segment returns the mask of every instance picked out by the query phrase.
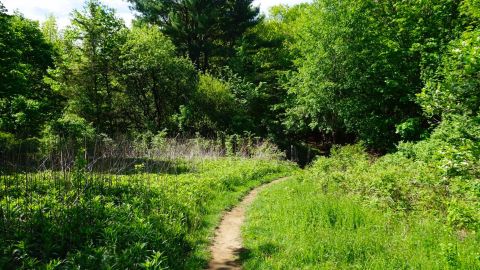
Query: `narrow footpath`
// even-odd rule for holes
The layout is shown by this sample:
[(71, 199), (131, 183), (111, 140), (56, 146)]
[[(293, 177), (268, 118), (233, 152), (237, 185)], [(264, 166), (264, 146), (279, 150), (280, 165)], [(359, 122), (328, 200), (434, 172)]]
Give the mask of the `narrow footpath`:
[(214, 239), (211, 248), (212, 259), (209, 263), (208, 269), (213, 270), (237, 270), (241, 269), (241, 263), (239, 260), (239, 256), (242, 251), (243, 245), (241, 234), (241, 228), (244, 222), (246, 209), (255, 199), (260, 191), (270, 186), (286, 180), (287, 177), (278, 179), (254, 189), (234, 208), (223, 216), (222, 220), (219, 226), (216, 230)]

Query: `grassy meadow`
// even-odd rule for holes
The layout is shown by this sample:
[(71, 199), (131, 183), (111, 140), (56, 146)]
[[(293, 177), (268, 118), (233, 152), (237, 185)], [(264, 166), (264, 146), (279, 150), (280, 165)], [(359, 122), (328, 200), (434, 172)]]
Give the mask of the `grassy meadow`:
[(74, 170), (68, 173), (50, 171), (1, 175), (0, 180), (0, 208), (2, 219), (0, 223), (0, 269), (195, 269), (202, 269), (208, 258), (208, 243), (223, 210), (232, 206), (251, 188), (289, 173), (293, 166), (279, 161), (230, 157), (179, 162), (180, 173), (147, 173), (111, 174), (89, 173), (82, 170)]
[[(442, 178), (434, 166), (404, 158), (396, 154), (374, 159), (365, 154), (360, 146), (349, 146), (333, 151), (331, 158), (321, 157), (297, 177), (264, 191), (248, 211), (246, 224), (243, 231), (246, 251), (243, 255), (244, 269), (480, 269), (480, 236), (478, 232), (479, 201), (475, 194), (467, 196), (466, 181), (459, 184)], [(462, 194), (455, 193), (463, 185)]]

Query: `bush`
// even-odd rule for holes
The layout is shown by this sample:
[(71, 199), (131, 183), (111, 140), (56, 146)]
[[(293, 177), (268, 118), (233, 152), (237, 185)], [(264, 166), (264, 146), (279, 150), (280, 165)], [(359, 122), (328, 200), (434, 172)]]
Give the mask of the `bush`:
[(477, 269), (480, 265), (478, 249), (479, 239), (475, 234), (451, 231), (443, 222), (442, 218), (424, 211), (418, 215), (399, 213), (395, 210), (371, 207), (367, 200), (362, 200), (361, 196), (344, 194), (341, 189), (325, 191), (319, 183), (322, 178), (301, 178), (283, 182), (263, 192), (247, 212), (247, 223), (243, 231), (245, 240), (244, 269), (460, 269)]
[(244, 269), (251, 269), (476, 269), (480, 267), (478, 247), (480, 243), (480, 184), (478, 172), (480, 156), (477, 151), (479, 143), (478, 118), (456, 117), (442, 123), (428, 139), (418, 143), (403, 143), (398, 152), (377, 158), (367, 154), (363, 146), (358, 144), (334, 148), (330, 157), (320, 157), (306, 170), (295, 179), (279, 184), (266, 191), (254, 204), (249, 211), (244, 232), (246, 249)]
[(317, 179), (325, 190), (334, 190), (361, 196), (367, 204), (372, 204), (382, 208), (392, 209), (401, 213), (417, 213), (432, 212), (437, 214), (455, 230), (469, 230), (473, 232), (480, 230), (480, 171), (480, 136), (478, 118), (455, 117), (443, 122), (435, 131), (430, 138), (418, 143), (404, 143), (399, 146), (399, 151), (373, 160), (366, 154), (362, 146), (358, 145), (333, 149), (331, 158), (319, 158), (311, 167), (305, 177)]
[(478, 50), (480, 43), (479, 34), (480, 36), (480, 30), (466, 31), (458, 40), (453, 41), (450, 45), (448, 53), (443, 59), (442, 65), (437, 72), (437, 75), (428, 80), (421, 94), (417, 95), (421, 104), (425, 112), (430, 115), (462, 114), (475, 115), (479, 113), (480, 101), (479, 89), (480, 85), (478, 78), (480, 74), (480, 64), (478, 60), (480, 56), (480, 50)]
[(199, 132), (203, 134), (213, 134), (217, 131), (221, 131), (234, 132), (235, 128), (233, 125), (236, 122), (231, 119), (236, 119), (240, 115), (241, 111), (235, 101), (235, 97), (229, 84), (209, 74), (199, 74), (199, 81), (194, 100), (187, 106), (182, 107), (181, 112), (175, 117), (180, 130), (194, 132)]
[(74, 147), (82, 144), (93, 139), (95, 134), (95, 130), (92, 125), (83, 118), (75, 114), (69, 113), (65, 113), (58, 119), (52, 122), (45, 127), (42, 133), (42, 138), (41, 140), (44, 151), (49, 151), (57, 147), (61, 144), (66, 142), (70, 142), (74, 144)]
[(8, 149), (13, 145), (15, 144), (15, 137), (13, 134), (5, 132), (1, 132), (0, 130), (0, 150), (4, 150)]

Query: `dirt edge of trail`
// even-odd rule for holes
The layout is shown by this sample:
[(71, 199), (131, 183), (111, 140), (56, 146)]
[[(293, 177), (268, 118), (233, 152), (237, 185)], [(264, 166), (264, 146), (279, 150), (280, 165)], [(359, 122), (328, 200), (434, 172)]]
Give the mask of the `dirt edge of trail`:
[(241, 228), (245, 220), (245, 213), (248, 206), (251, 205), (259, 193), (264, 189), (284, 181), (288, 179), (288, 177), (283, 177), (266, 184), (260, 186), (250, 191), (235, 208), (224, 214), (220, 224), (215, 231), (215, 235), (210, 249), (212, 257), (210, 261), (207, 269), (214, 270), (237, 270), (242, 268), (239, 260), (239, 256), (243, 248), (243, 243), (241, 233)]

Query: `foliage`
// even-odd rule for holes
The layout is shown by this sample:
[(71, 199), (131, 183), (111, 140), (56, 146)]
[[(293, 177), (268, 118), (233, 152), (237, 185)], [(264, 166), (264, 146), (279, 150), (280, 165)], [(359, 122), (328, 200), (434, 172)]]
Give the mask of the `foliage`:
[(50, 15), (47, 19), (41, 26), (41, 30), (45, 39), (51, 44), (55, 47), (56, 46), (60, 46), (60, 35), (56, 19), (53, 15)]
[[(99, 0), (87, 0), (82, 10), (73, 10), (69, 27), (59, 30), (52, 16), (41, 26), (18, 13), (9, 14), (0, 2), (0, 268), (200, 268), (207, 255), (205, 247), (219, 212), (229, 206), (247, 189), (291, 168), (269, 160), (283, 157), (283, 150), (289, 149), (291, 158), (301, 160), (292, 145), (303, 145), (308, 155), (325, 150), (331, 157), (320, 157), (297, 180), (283, 184), (259, 202), (247, 227), (247, 244), (256, 258), (246, 258), (248, 268), (479, 268), (478, 235), (480, 229), (480, 2), (478, 0), (314, 0), (313, 3), (273, 7), (268, 17), (259, 16), (252, 0), (129, 0), (131, 8), (139, 13), (131, 28)], [(50, 158), (43, 159), (40, 165), (62, 168), (62, 172), (11, 174), (10, 167), (29, 171), (39, 155), (39, 142)], [(195, 165), (177, 159), (229, 156), (230, 158), (198, 162)], [(148, 174), (161, 164), (170, 169), (161, 175)], [(330, 151), (330, 145), (363, 142), (364, 146), (335, 147)], [(182, 175), (168, 175), (172, 164), (175, 173), (189, 171)], [(114, 163), (123, 169), (101, 168)], [(368, 153), (391, 154), (372, 158)], [(127, 143), (121, 144), (110, 138), (120, 138)], [(103, 152), (100, 158), (91, 159), (98, 152)], [(253, 157), (254, 161), (234, 157)]]
[(47, 80), (53, 88), (67, 98), (68, 102), (66, 109), (70, 112), (76, 114), (92, 123), (95, 128), (102, 132), (111, 133), (125, 131), (126, 124), (124, 116), (128, 114), (128, 106), (123, 106), (122, 102), (125, 98), (118, 81), (120, 45), (125, 38), (125, 27), (123, 21), (117, 18), (113, 10), (101, 4), (95, 0), (87, 1), (82, 11), (75, 10), (72, 14), (72, 25), (65, 31), (59, 57), (56, 62), (56, 69), (51, 71), (50, 76)]
[(15, 137), (13, 134), (4, 132), (0, 132), (0, 149), (3, 150), (7, 149), (14, 145), (15, 143)]
[(192, 133), (197, 132), (203, 135), (214, 135), (217, 131), (226, 132), (232, 134), (239, 134), (251, 132), (260, 133), (262, 128), (262, 120), (264, 115), (259, 114), (264, 108), (260, 91), (262, 87), (261, 84), (257, 86), (236, 74), (235, 75), (230, 69), (226, 68), (216, 76), (207, 73), (199, 74), (199, 82), (197, 90), (191, 101), (185, 106), (181, 110), (179, 114), (174, 117), (177, 122), (180, 130)]
[(211, 134), (218, 130), (232, 130), (231, 127), (232, 122), (230, 118), (235, 116), (240, 111), (238, 107), (235, 103), (235, 97), (231, 90), (230, 86), (225, 82), (214, 77), (208, 74), (200, 74), (198, 86), (195, 96), (188, 106), (182, 108), (181, 114), (177, 115), (177, 120), (181, 130), (196, 131), (206, 135)]
[(179, 50), (190, 58), (197, 68), (205, 71), (210, 68), (210, 59), (213, 57), (222, 57), (232, 55), (232, 47), (238, 38), (249, 28), (255, 25), (258, 21), (259, 8), (252, 8), (252, 0), (207, 1), (197, 0), (186, 0), (178, 1), (164, 0), (160, 1), (144, 0), (128, 0), (132, 3), (132, 7), (140, 13), (140, 18), (147, 22), (158, 25), (173, 41)]
[(60, 99), (43, 81), (43, 76), (46, 75), (47, 69), (53, 66), (53, 54), (51, 45), (45, 41), (37, 23), (25, 18), (21, 14), (8, 15), (1, 10), (0, 15), (0, 131), (12, 133), (19, 139), (24, 139), (38, 136), (42, 125), (53, 117), (58, 112)]
[(175, 48), (169, 39), (164, 36), (156, 27), (140, 26), (133, 28), (127, 36), (127, 40), (123, 46), (121, 52), (122, 70), (123, 80), (128, 98), (128, 103), (135, 107), (136, 115), (130, 115), (131, 121), (136, 124), (137, 128), (145, 127), (150, 130), (157, 131), (169, 126), (173, 114), (178, 113), (181, 105), (187, 104), (192, 97), (197, 84), (196, 73), (192, 64), (186, 59), (175, 56)]
[(271, 104), (268, 94), (266, 92), (266, 85), (262, 82), (256, 84), (251, 82), (237, 74), (233, 73), (234, 72), (226, 67), (220, 75), (228, 85), (235, 99), (235, 102), (238, 112), (232, 124), (236, 133), (247, 132), (251, 132), (265, 137), (268, 133), (268, 126), (266, 122), (270, 113), (270, 108), (267, 104)]
[(479, 87), (478, 77), (480, 73), (480, 67), (478, 60), (480, 53), (479, 49), (480, 43), (479, 37), (480, 30), (466, 31), (461, 38), (452, 42), (449, 47), (448, 53), (444, 56), (442, 64), (437, 73), (437, 75), (429, 80), (419, 97), (421, 103), (425, 112), (430, 115), (460, 114), (475, 115), (479, 113), (480, 104)]
[[(406, 216), (398, 215), (388, 210), (381, 210), (368, 206), (357, 197), (345, 195), (341, 190), (332, 189), (326, 192), (319, 179), (300, 178), (288, 181), (275, 186), (261, 194), (247, 213), (247, 224), (244, 229), (245, 247), (248, 251), (244, 256), (244, 269), (400, 269), (408, 268), (421, 269), (474, 269), (480, 266), (478, 247), (480, 240), (476, 235), (464, 235), (453, 232), (434, 215), (427, 213)], [(340, 181), (343, 174), (335, 171), (330, 175)]]
[[(423, 86), (421, 76), (438, 63), (435, 57), (452, 38), (458, 12), (458, 1), (358, 1), (354, 0), (337, 2), (319, 0), (304, 10), (297, 22), (301, 25), (294, 37), (295, 41), (292, 46), (299, 52), (299, 56), (295, 61), (298, 71), (293, 73), (287, 85), (290, 97), (287, 101), (287, 116), (285, 124), (294, 133), (299, 130), (316, 130), (330, 137), (333, 142), (343, 142), (346, 134), (353, 134), (358, 139), (362, 140), (371, 148), (381, 150), (389, 149), (401, 138), (394, 133), (395, 127), (411, 118), (418, 118), (422, 116), (421, 108), (415, 103), (415, 96)], [(421, 127), (414, 136), (418, 138), (422, 132)]]
[(475, 211), (480, 205), (480, 195), (476, 189), (479, 183), (478, 166), (478, 139), (465, 140), (464, 136), (467, 131), (474, 136), (478, 136), (478, 130), (468, 128), (460, 122), (450, 122), (443, 125), (428, 140), (415, 144), (410, 143), (401, 145), (399, 152), (381, 157), (372, 164), (361, 148), (355, 147), (347, 147), (334, 151), (331, 159), (321, 158), (313, 165), (311, 177), (328, 190), (330, 188), (343, 190), (348, 194), (359, 195), (367, 204), (411, 214), (434, 213), (454, 229), (476, 231), (480, 229), (480, 216)]
[(480, 174), (478, 170), (480, 162), (480, 123), (478, 117), (471, 118), (467, 117), (454, 116), (444, 120), (440, 126), (435, 130), (430, 138), (416, 144), (402, 144), (399, 148), (399, 155), (403, 155), (421, 163), (428, 164), (433, 167), (436, 174), (435, 179), (439, 185), (444, 186), (448, 191), (443, 206), (446, 210), (449, 224), (457, 228), (469, 228), (478, 231), (480, 228), (480, 217), (478, 209), (480, 206), (480, 193), (477, 191), (480, 184)]
[(193, 66), (188, 60), (176, 56), (174, 44), (155, 27), (139, 24), (131, 29), (126, 28), (122, 20), (116, 17), (114, 10), (92, 0), (87, 2), (83, 10), (74, 12), (72, 16), (72, 25), (65, 32), (59, 42), (54, 34), (54, 23), (50, 22), (45, 25), (45, 33), (53, 38), (60, 52), (56, 69), (51, 71), (46, 81), (57, 91), (66, 97), (68, 101), (65, 107), (67, 112), (82, 117), (98, 131), (112, 136), (116, 134), (127, 134), (146, 129), (153, 132), (157, 132), (166, 128), (175, 128), (172, 121), (172, 116), (179, 112), (181, 106), (187, 103), (192, 97), (197, 82), (196, 73)]
[(293, 40), (293, 36), (296, 31), (296, 19), (307, 5), (298, 5), (293, 7), (279, 6), (272, 7), (269, 16), (247, 31), (238, 43), (235, 56), (230, 59), (229, 65), (232, 74), (226, 77), (250, 82), (254, 86), (247, 100), (248, 116), (254, 124), (254, 129), (250, 130), (261, 136), (267, 136), (274, 139), (276, 143), (283, 143), (287, 140), (282, 136), (284, 129), (281, 124), (285, 106), (279, 106), (284, 102), (287, 92), (283, 84), (287, 73), (294, 68), (293, 63), (297, 52), (289, 45)]
[(88, 141), (89, 142), (95, 137), (95, 130), (90, 123), (87, 123), (86, 120), (77, 115), (69, 113), (65, 113), (63, 116), (47, 124), (42, 132), (42, 136), (41, 140), (43, 151), (47, 153), (58, 147), (66, 142), (68, 142), (77, 146), (84, 144)]
[[(3, 35), (2, 77), (4, 93), (0, 99), (0, 129), (21, 138), (39, 135), (47, 124), (66, 114), (78, 115), (98, 131), (112, 137), (120, 134), (129, 136), (147, 130), (155, 133), (167, 128), (169, 135), (178, 133), (210, 135), (222, 132), (241, 134), (250, 133), (270, 139), (284, 146), (295, 144), (297, 140), (326, 149), (332, 144), (364, 141), (369, 149), (383, 154), (401, 140), (414, 141), (425, 138), (445, 112), (476, 115), (476, 56), (478, 16), (477, 0), (450, 0), (366, 1), (352, 0), (337, 2), (318, 0), (310, 4), (272, 7), (268, 18), (260, 17), (250, 0), (220, 1), (169, 1), (131, 0), (132, 8), (138, 11), (138, 19), (129, 30), (113, 10), (95, 0), (88, 0), (83, 9), (72, 12), (71, 25), (64, 31), (59, 31), (54, 18), (49, 18), (41, 27), (18, 14), (8, 15), (2, 10), (2, 28), (5, 33), (12, 30), (15, 35)], [(194, 71), (195, 66), (203, 71), (201, 76)], [(178, 53), (188, 56), (192, 62), (179, 56)], [(26, 57), (26, 48), (34, 57)]]
[(201, 160), (189, 164), (194, 171), (179, 175), (159, 174), (137, 174), (126, 176), (87, 173), (77, 168), (74, 172), (66, 174), (59, 172), (44, 172), (26, 175), (20, 174), (1, 177), (1, 209), (8, 221), (0, 223), (2, 230), (0, 245), (0, 267), (24, 269), (51, 267), (70, 269), (75, 268), (125, 269), (130, 268), (179, 269), (183, 268), (200, 269), (206, 261), (206, 243), (220, 217), (221, 211), (232, 205), (251, 187), (273, 179), (291, 169), (290, 165), (278, 161), (233, 159)]
[(399, 152), (376, 159), (370, 158), (362, 146), (358, 145), (335, 148), (330, 158), (322, 157), (316, 160), (312, 166), (294, 180), (281, 184), (259, 198), (248, 215), (248, 222), (245, 230), (246, 246), (252, 252), (244, 256), (246, 269), (299, 268), (319, 269), (330, 268), (356, 268), (383, 269), (411, 267), (416, 268), (442, 268), (471, 269), (480, 267), (478, 248), (480, 224), (480, 202), (478, 166), (478, 139), (465, 140), (465, 132), (478, 137), (478, 130), (458, 119), (452, 122), (442, 124), (428, 140), (415, 144), (411, 143), (402, 145)]

